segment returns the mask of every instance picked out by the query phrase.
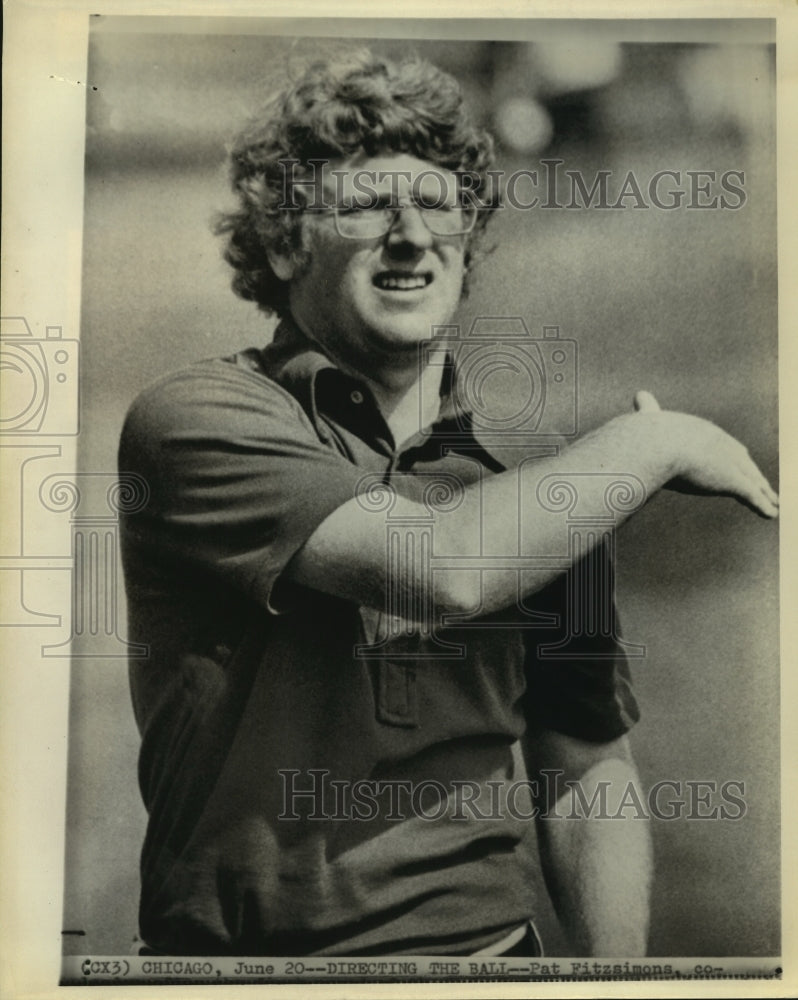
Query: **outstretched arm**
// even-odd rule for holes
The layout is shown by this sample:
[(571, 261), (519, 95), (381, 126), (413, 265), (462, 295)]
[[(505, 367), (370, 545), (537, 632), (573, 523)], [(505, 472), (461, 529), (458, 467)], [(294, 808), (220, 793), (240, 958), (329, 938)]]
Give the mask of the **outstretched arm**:
[[(648, 497), (667, 484), (678, 490), (733, 497), (763, 517), (776, 517), (779, 500), (743, 445), (712, 423), (683, 413), (661, 411), (652, 395), (642, 392), (635, 397), (635, 412), (616, 417), (554, 458), (531, 462), (464, 489), (461, 502), (448, 511), (433, 511), (435, 555), (446, 557), (475, 557), (473, 539), (483, 532), (487, 518), (494, 551), (515, 553), (520, 528), (527, 552), (542, 555), (559, 550), (563, 515), (545, 510), (536, 499), (537, 486), (548, 476), (564, 477), (600, 473), (634, 476)], [(287, 566), (286, 575), (296, 583), (382, 609), (388, 588), (394, 593), (405, 588), (416, 599), (421, 589), (433, 585), (416, 565), (410, 578), (386, 554), (385, 514), (368, 510), (359, 497), (340, 506), (323, 521)], [(436, 614), (451, 612), (459, 614), (488, 613), (516, 603), (518, 580), (513, 573), (476, 574), (455, 569), (434, 573), (434, 592), (429, 597)], [(421, 504), (399, 496), (392, 509), (392, 517), (429, 524), (430, 512)], [(561, 566), (548, 566), (524, 575), (527, 595), (542, 588), (563, 570)], [(595, 496), (580, 497), (580, 515), (589, 521), (606, 515), (603, 495), (599, 490)], [(615, 523), (620, 524), (629, 514), (618, 513)]]

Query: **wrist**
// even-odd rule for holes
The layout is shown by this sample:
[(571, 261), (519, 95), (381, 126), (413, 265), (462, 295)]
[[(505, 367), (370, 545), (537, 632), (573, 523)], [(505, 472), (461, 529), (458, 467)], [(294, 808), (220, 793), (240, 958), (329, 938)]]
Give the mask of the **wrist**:
[[(612, 419), (597, 432), (597, 443), (601, 447), (608, 445), (618, 464), (618, 470), (634, 473), (644, 480), (648, 492), (653, 492), (681, 473), (681, 450), (677, 444), (679, 437), (672, 419), (676, 414), (664, 411), (622, 414)], [(593, 435), (583, 440), (589, 446)]]
[(683, 450), (679, 445), (679, 434), (672, 418), (679, 415), (666, 411), (650, 412), (631, 414), (631, 418), (636, 424), (640, 439), (641, 454), (648, 456), (651, 462), (651, 474), (657, 481), (657, 489), (682, 472), (682, 456)]

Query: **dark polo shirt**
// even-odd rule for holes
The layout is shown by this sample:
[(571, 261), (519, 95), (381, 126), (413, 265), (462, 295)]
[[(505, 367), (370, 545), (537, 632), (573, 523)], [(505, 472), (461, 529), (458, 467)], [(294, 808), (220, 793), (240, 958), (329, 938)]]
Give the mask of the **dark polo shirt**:
[(419, 500), (434, 477), (469, 484), (502, 470), (506, 462), (481, 445), (446, 384), (439, 423), (398, 448), (367, 387), (338, 370), (291, 326), (283, 323), (270, 347), (199, 363), (163, 379), (140, 396), (129, 412), (120, 446), (120, 470), (144, 476), (151, 492), (146, 508), (123, 519), (122, 532), (131, 640), (149, 645), (149, 657), (131, 662), (132, 701), (142, 738), (139, 775), (149, 821), (142, 857), (141, 934), (153, 949), (169, 953), (279, 955), (468, 954), (488, 945), (534, 914), (528, 876), (534, 857), (534, 837), (518, 742), (529, 721), (591, 740), (616, 739), (638, 718), (623, 652), (611, 635), (591, 639), (593, 658), (547, 660), (536, 651), (565, 635), (565, 576), (508, 613), (429, 629), (390, 628), (384, 613), (289, 583), (280, 576), (291, 557), (329, 514), (378, 479)]

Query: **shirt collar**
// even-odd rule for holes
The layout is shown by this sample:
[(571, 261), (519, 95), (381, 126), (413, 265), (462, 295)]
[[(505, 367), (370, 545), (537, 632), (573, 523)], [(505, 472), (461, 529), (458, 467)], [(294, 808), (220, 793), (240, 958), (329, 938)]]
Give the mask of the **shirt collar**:
[(319, 372), (326, 370), (337, 371), (337, 367), (298, 327), (291, 319), (284, 319), (278, 326), (271, 342), (262, 352), (264, 367), (269, 376), (299, 400), (306, 412), (312, 413), (315, 420), (318, 416), (316, 397), (316, 380)]
[[(321, 386), (326, 391), (336, 392), (334, 387), (337, 381), (342, 396), (357, 387), (371, 399), (372, 395), (366, 383), (345, 373), (302, 331), (291, 317), (284, 317), (277, 327), (272, 342), (261, 352), (266, 373), (295, 397), (312, 417), (317, 426), (325, 405), (319, 397)], [(448, 355), (442, 371), (439, 416), (432, 426), (436, 436), (451, 433), (452, 437), (471, 432), (471, 415), (460, 407), (456, 388), (456, 372), (452, 356)]]

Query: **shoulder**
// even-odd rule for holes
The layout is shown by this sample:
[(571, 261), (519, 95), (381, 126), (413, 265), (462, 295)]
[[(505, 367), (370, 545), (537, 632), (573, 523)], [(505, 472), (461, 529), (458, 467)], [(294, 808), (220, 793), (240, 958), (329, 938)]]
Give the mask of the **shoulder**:
[(123, 438), (143, 436), (156, 439), (179, 430), (244, 430), (255, 423), (263, 427), (264, 419), (308, 421), (299, 403), (287, 390), (264, 373), (255, 360), (256, 352), (244, 352), (230, 357), (203, 360), (164, 376), (143, 390), (128, 409), (123, 430)]
[(213, 455), (250, 454), (272, 451), (288, 442), (308, 443), (318, 439), (313, 426), (297, 399), (255, 365), (248, 365), (246, 353), (235, 357), (206, 360), (162, 377), (138, 395), (127, 412), (120, 438), (118, 457), (120, 468), (151, 469), (178, 464), (182, 468)]

